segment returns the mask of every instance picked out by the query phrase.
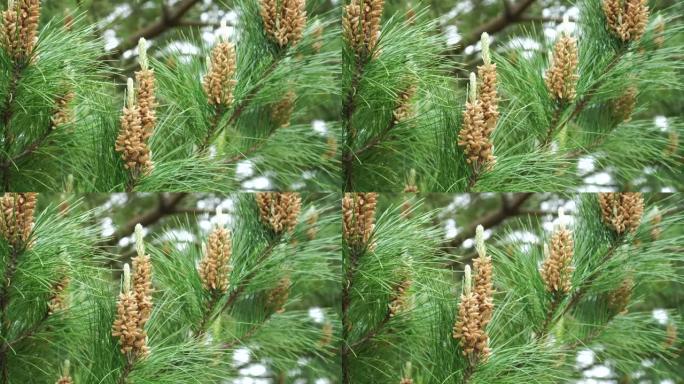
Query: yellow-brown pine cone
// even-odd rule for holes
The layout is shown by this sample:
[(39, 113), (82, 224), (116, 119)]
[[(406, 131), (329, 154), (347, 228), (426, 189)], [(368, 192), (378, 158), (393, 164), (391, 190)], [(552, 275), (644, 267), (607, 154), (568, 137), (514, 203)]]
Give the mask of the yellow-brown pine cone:
[(633, 279), (626, 278), (619, 287), (608, 295), (608, 305), (611, 310), (612, 311), (617, 314), (623, 314), (627, 312), (626, 308), (629, 303), (634, 285)]
[(603, 10), (605, 16), (608, 29), (615, 34), (619, 36), (620, 30), (620, 23), (622, 11), (620, 0), (603, 0), (602, 6)]
[(644, 203), (641, 193), (625, 192), (623, 193), (599, 193), (598, 198), (604, 223), (612, 229), (618, 234), (622, 234), (628, 232), (634, 232), (639, 226), (643, 215)]
[(481, 327), (484, 329), (491, 320), (494, 308), (493, 299), (492, 260), (489, 256), (474, 258), (473, 265), (475, 270), (474, 283), (474, 294), (477, 299), (479, 311), (481, 316)]
[(155, 96), (155, 76), (152, 70), (147, 69), (136, 72), (136, 82), (138, 83), (138, 87), (136, 96), (138, 109), (143, 130), (143, 135), (142, 140), (146, 142), (151, 136), (156, 125), (156, 112), (157, 104)]
[(51, 315), (62, 310), (66, 309), (68, 305), (67, 300), (66, 291), (69, 285), (70, 281), (69, 276), (65, 275), (62, 279), (53, 285), (52, 290), (51, 296), (48, 300), (48, 314)]
[(270, 224), (271, 209), (273, 202), (273, 193), (269, 192), (261, 192), (256, 193), (255, 197), (260, 217), (263, 223)]
[(646, 29), (648, 22), (649, 12), (646, 0), (625, 0), (624, 11), (622, 18), (622, 22), (619, 31), (620, 36), (623, 41), (637, 41), (641, 39)]
[(290, 126), (291, 118), (292, 114), (294, 110), (296, 95), (294, 91), (290, 90), (291, 91), (286, 92), (282, 99), (271, 107), (271, 118), (274, 123), (277, 127), (282, 127), (284, 128)]
[(495, 128), (499, 118), (498, 103), (499, 100), (497, 90), (497, 79), (496, 64), (490, 63), (478, 67), (478, 76), (480, 80), (478, 93), (486, 128), (486, 135), (489, 136)]
[(307, 15), (305, 8), (305, 0), (283, 0), (282, 7), (282, 17), (280, 21), (279, 42), (281, 46), (289, 45), (296, 45), (301, 39), (304, 29), (306, 25)]
[(399, 93), (397, 100), (395, 109), (393, 113), (395, 124), (397, 124), (408, 119), (412, 117), (414, 112), (412, 107), (411, 100), (417, 92), (417, 87), (414, 85), (409, 85), (406, 89)]
[(321, 337), (318, 343), (321, 347), (324, 347), (330, 345), (332, 341), (334, 331), (332, 323), (328, 322), (327, 322), (322, 326), (321, 331)]
[(9, 9), (2, 12), (3, 25), (2, 26), (2, 44), (9, 56), (16, 59), (19, 52), (18, 23), (18, 16), (16, 8), (14, 9)]
[(120, 293), (117, 305), (117, 311), (115, 320), (112, 326), (112, 336), (119, 338), (119, 345), (122, 353), (126, 354), (131, 353), (137, 353), (138, 349), (136, 344), (141, 335), (141, 330), (138, 325), (139, 316), (137, 304), (134, 294), (130, 293)]
[(363, 0), (363, 7), (362, 29), (364, 37), (366, 53), (369, 54), (375, 50), (380, 34), (381, 19), (384, 7), (384, 0)]
[(133, 275), (133, 289), (138, 309), (139, 317), (139, 326), (144, 327), (151, 315), (153, 305), (152, 298), (153, 289), (152, 284), (152, 266), (150, 257), (147, 255), (132, 257)]
[(276, 34), (277, 20), (277, 5), (276, 0), (260, 0), (260, 12), (266, 34), (272, 39), (275, 39)]
[(473, 293), (466, 295), (461, 295), (457, 320), (453, 328), (452, 336), (459, 341), (464, 356), (486, 357), (488, 353), (488, 348), (487, 343), (488, 337), (482, 328), (480, 320), (481, 316), (477, 299)]
[(617, 120), (621, 122), (630, 122), (632, 114), (636, 105), (636, 101), (637, 91), (636, 87), (630, 85), (625, 91), (613, 104), (613, 113)]
[(317, 225), (318, 223), (319, 215), (317, 211), (314, 211), (308, 216), (307, 221), (308, 228), (307, 231), (307, 238), (310, 240), (314, 240), (316, 237), (318, 233), (318, 229)]
[(656, 23), (655, 31), (654, 42), (657, 48), (659, 49), (663, 47), (665, 43), (665, 23), (663, 20), (659, 20), (657, 24)]
[(546, 74), (545, 80), (548, 89), (555, 99), (568, 101), (572, 101), (576, 95), (576, 85), (579, 78), (577, 74), (578, 56), (577, 44), (575, 39), (564, 34), (558, 40), (554, 46), (553, 59), (553, 64)]
[(279, 208), (278, 210), (284, 219), (283, 221), (284, 231), (293, 232), (298, 222), (298, 217), (301, 210), (301, 197), (299, 193), (288, 192), (279, 194), (280, 200)]
[(660, 224), (662, 220), (662, 216), (660, 213), (656, 213), (651, 219), (651, 223), (652, 227), (651, 234), (652, 240), (656, 241), (660, 239), (662, 231), (660, 227)]
[(19, 45), (19, 58), (25, 59), (31, 57), (37, 40), (37, 36), (40, 13), (40, 0), (19, 0), (19, 25), (18, 29)]
[(209, 236), (208, 242), (203, 259), (200, 261), (199, 272), (201, 280), (206, 290), (226, 293), (228, 289), (229, 283), (228, 276), (230, 272), (230, 267), (229, 263), (232, 252), (232, 243), (230, 233), (227, 229), (220, 227), (216, 227)]
[(315, 53), (319, 53), (323, 47), (324, 39), (323, 34), (324, 36), (324, 31), (323, 26), (320, 25), (315, 28), (313, 32), (314, 36), (314, 41), (312, 44), (312, 48)]
[(138, 108), (134, 106), (125, 107), (121, 119), (121, 128), (115, 146), (115, 150), (120, 153), (126, 168), (130, 170), (144, 174), (149, 174), (152, 169), (151, 152), (145, 140), (146, 135), (143, 129)]
[(59, 380), (55, 383), (58, 384), (73, 384), (73, 381), (71, 377), (69, 376), (63, 376), (59, 378)]
[(203, 87), (208, 97), (208, 102), (213, 105), (222, 105), (228, 108), (234, 101), (233, 91), (236, 82), (233, 78), (237, 68), (235, 49), (231, 43), (227, 42), (220, 42), (213, 48), (211, 56), (211, 70), (205, 75)]
[(408, 305), (408, 291), (411, 287), (412, 283), (411, 279), (407, 278), (401, 281), (400, 283), (395, 286), (393, 294), (388, 305), (390, 317), (394, 317), (401, 312), (407, 309)]
[(286, 304), (289, 294), (291, 283), (290, 277), (285, 277), (281, 278), (277, 285), (274, 289), (270, 291), (267, 300), (267, 307), (276, 313), (283, 313), (285, 310), (284, 305)]
[(297, 193), (287, 193), (265, 192), (263, 193), (257, 193), (256, 198), (257, 204), (262, 222), (268, 225), (276, 233), (289, 232), (293, 231), (297, 224), (298, 218), (301, 208), (301, 196)]
[(459, 132), (458, 139), (459, 137), (458, 145), (463, 148), (469, 164), (486, 165), (491, 168), (495, 161), (493, 154), (493, 146), (487, 134), (487, 128), (485, 122), (483, 112), (480, 101), (473, 103), (467, 102), (464, 114), (463, 126)]
[(546, 288), (549, 292), (565, 294), (569, 292), (571, 288), (571, 280), (573, 268), (571, 265), (574, 251), (574, 244), (571, 231), (565, 229), (559, 229), (552, 234), (550, 251), (547, 259), (543, 261), (541, 274), (545, 284)]
[(28, 242), (33, 228), (34, 220), (34, 215), (37, 202), (37, 193), (5, 193), (0, 200), (0, 233), (12, 247), (31, 247)]
[(377, 193), (371, 193), (360, 193), (357, 203), (359, 207), (359, 218), (357, 221), (357, 230), (360, 235), (364, 245), (370, 245), (370, 239), (373, 233), (375, 226), (375, 217), (377, 202)]
[(670, 348), (674, 346), (677, 341), (677, 327), (675, 323), (671, 322), (667, 324), (666, 331), (666, 335), (665, 346), (666, 348)]
[(51, 120), (53, 129), (63, 125), (71, 123), (73, 120), (73, 115), (69, 105), (75, 97), (75, 93), (68, 91), (62, 96), (57, 98), (55, 104), (55, 110), (52, 116)]
[(364, 0), (352, 0), (349, 4), (344, 7), (343, 26), (343, 32), (345, 39), (352, 49), (358, 54), (362, 53), (364, 41), (364, 36), (361, 30), (361, 6), (359, 2)]

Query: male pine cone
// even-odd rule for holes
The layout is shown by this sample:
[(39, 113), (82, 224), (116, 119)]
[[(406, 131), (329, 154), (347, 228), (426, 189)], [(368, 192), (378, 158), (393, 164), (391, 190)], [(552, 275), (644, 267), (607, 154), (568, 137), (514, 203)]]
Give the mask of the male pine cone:
[(640, 225), (644, 209), (644, 201), (641, 193), (627, 192), (622, 193), (599, 193), (598, 198), (602, 216), (604, 223), (619, 235), (628, 232), (634, 232)]
[(370, 246), (369, 242), (373, 233), (375, 224), (375, 212), (377, 204), (377, 193), (345, 193), (342, 204), (343, 212), (343, 236), (348, 245), (353, 248), (361, 248)]
[(574, 38), (562, 33), (561, 36), (555, 44), (554, 49), (551, 67), (547, 70), (545, 81), (548, 89), (554, 99), (566, 101), (572, 101), (576, 95), (576, 85), (579, 77), (577, 73), (578, 61), (578, 54), (577, 43)]
[(301, 209), (301, 196), (297, 193), (287, 192), (283, 193), (271, 192), (256, 193), (256, 200), (260, 218), (274, 233), (279, 234), (286, 232), (292, 232), (296, 226), (298, 221), (298, 216)]
[(0, 200), (0, 232), (10, 245), (16, 248), (25, 246), (29, 246), (28, 242), (34, 223), (34, 216), (37, 200), (37, 193), (5, 193)]
[(2, 12), (3, 25), (1, 32), (0, 41), (7, 52), (15, 61), (26, 61), (32, 56), (35, 45), (36, 45), (40, 15), (40, 0), (19, 0), (18, 3), (13, 0), (8, 1), (8, 9)]
[(233, 92), (236, 82), (233, 78), (235, 74), (237, 67), (235, 48), (232, 44), (226, 41), (221, 41), (213, 48), (209, 62), (209, 66), (208, 73), (204, 76), (203, 86), (204, 90), (207, 95), (209, 104), (228, 107), (232, 104), (234, 99)]
[(200, 262), (199, 269), (200, 278), (205, 289), (211, 292), (225, 293), (228, 289), (230, 268), (229, 263), (232, 251), (230, 232), (226, 229), (217, 225), (208, 238), (208, 243), (205, 248), (205, 254)]
[(349, 45), (359, 58), (365, 59), (372, 58), (372, 54), (375, 50), (379, 39), (381, 22), (384, 5), (384, 0), (352, 0), (349, 4), (344, 7), (343, 26), (344, 37)]
[(276, 0), (260, 0), (260, 11), (265, 31), (269, 38), (281, 47), (287, 46), (288, 44), (295, 45), (300, 41), (306, 24), (307, 16), (305, 0), (281, 0), (279, 5)]
[(608, 29), (623, 41), (636, 41), (640, 40), (644, 33), (648, 22), (649, 12), (647, 0), (603, 0), (603, 9), (606, 19)]

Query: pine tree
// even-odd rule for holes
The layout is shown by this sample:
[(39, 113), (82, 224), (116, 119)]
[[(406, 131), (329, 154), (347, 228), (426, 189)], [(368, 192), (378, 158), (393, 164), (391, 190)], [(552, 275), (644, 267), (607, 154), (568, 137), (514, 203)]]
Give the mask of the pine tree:
[(609, 365), (615, 375), (635, 376), (646, 360), (653, 369), (649, 375), (664, 379), (677, 377), (676, 367), (669, 367), (679, 348), (672, 335), (681, 325), (681, 318), (673, 311), (661, 323), (652, 316), (652, 306), (643, 299), (654, 295), (661, 283), (680, 281), (682, 259), (676, 245), (681, 242), (681, 203), (676, 196), (664, 197), (626, 193), (579, 195), (571, 198), (576, 207), (569, 216), (560, 212), (553, 229), (546, 232), (540, 224), (524, 220), (499, 229), (495, 238), (478, 225), (474, 235), (474, 255), (464, 260), (462, 279), (444, 270), (445, 255), (439, 248), (440, 237), (430, 221), (435, 213), (415, 202), (409, 216), (401, 213), (401, 198), (359, 194), (347, 194), (343, 208), (345, 222), (358, 223), (377, 202), (377, 222), (364, 246), (359, 246), (346, 227), (344, 248), (345, 283), (343, 290), (341, 357), (344, 383), (386, 382), (407, 383), (517, 383), (524, 381), (543, 383), (569, 382), (580, 377), (575, 360), (578, 351), (592, 351), (595, 361)]
[[(642, 182), (633, 185), (632, 180), (651, 173), (667, 175), (677, 162), (677, 138), (682, 127), (676, 116), (669, 116), (665, 132), (653, 123), (658, 93), (674, 94), (679, 86), (671, 81), (679, 71), (675, 57), (681, 53), (681, 42), (675, 38), (682, 25), (670, 17), (677, 13), (677, 7), (653, 12), (645, 2), (587, 0), (577, 5), (580, 14), (577, 21), (558, 24), (555, 39), (550, 41), (533, 30), (518, 37), (535, 41), (540, 46), (525, 50), (500, 44), (499, 50), (491, 46), (490, 36), (485, 32), (475, 50), (481, 52), (466, 87), (452, 78), (455, 64), (444, 55), (445, 43), (436, 33), (437, 24), (424, 11), (390, 14), (381, 22), (383, 1), (350, 1), (344, 8), (343, 23), (345, 29), (343, 124), (346, 148), (343, 158), (344, 189), (351, 191), (400, 191), (411, 169), (416, 169), (421, 191), (541, 191), (574, 189), (583, 185), (583, 178), (604, 171), (612, 175), (618, 188), (641, 188)], [(594, 172), (578, 168), (578, 160), (593, 162)]]
[[(272, 376), (292, 375), (292, 379), (333, 378), (338, 374), (331, 350), (338, 325), (334, 312), (321, 306), (319, 317), (311, 318), (308, 307), (320, 305), (313, 287), (339, 285), (335, 272), (339, 265), (339, 237), (335, 234), (338, 215), (328, 196), (305, 196), (305, 203), (297, 193), (260, 195), (240, 194), (226, 197), (234, 206), (227, 215), (219, 207), (208, 232), (192, 228), (189, 222), (177, 222), (177, 229), (158, 233), (155, 238), (146, 237), (144, 228), (137, 224), (134, 235), (135, 248), (131, 260), (116, 261), (114, 265), (123, 265), (120, 285), (111, 278), (108, 259), (121, 257), (103, 253), (97, 243), (98, 230), (91, 220), (97, 213), (72, 200), (66, 210), (62, 204), (36, 208), (36, 194), (6, 194), (2, 199), (2, 215), (0, 219), (3, 277), (0, 299), (2, 314), (2, 341), (0, 349), (0, 381), (4, 383), (128, 383), (139, 382), (172, 383), (183, 382), (216, 383), (241, 375), (241, 370), (253, 364), (264, 365)], [(239, 350), (249, 353), (249, 361), (233, 363), (232, 356)], [(315, 209), (317, 220), (310, 220)]]
[[(233, 4), (240, 19), (228, 37), (225, 23), (214, 46), (197, 48), (201, 54), (188, 58), (175, 51), (148, 55), (148, 42), (143, 37), (138, 42), (138, 62), (123, 95), (117, 92), (120, 82), (104, 62), (100, 39), (92, 37), (98, 32), (87, 18), (70, 15), (64, 20), (55, 18), (40, 24), (41, 1), (21, 0), (11, 2), (3, 13), (2, 54), (3, 92), (1, 96), (2, 135), (1, 170), (4, 190), (62, 190), (73, 176), (72, 189), (88, 191), (178, 190), (215, 191), (238, 188), (251, 177), (268, 176), (272, 189), (292, 189), (301, 184), (317, 190), (337, 183), (337, 155), (329, 150), (337, 141), (338, 129), (330, 123), (321, 134), (312, 131), (310, 121), (297, 118), (324, 104), (317, 98), (335, 93), (335, 58), (331, 43), (336, 33), (328, 15), (309, 14), (305, 2), (300, 0), (281, 5), (274, 2), (250, 0)], [(272, 11), (278, 20), (264, 19)], [(237, 174), (238, 165), (250, 171)]]

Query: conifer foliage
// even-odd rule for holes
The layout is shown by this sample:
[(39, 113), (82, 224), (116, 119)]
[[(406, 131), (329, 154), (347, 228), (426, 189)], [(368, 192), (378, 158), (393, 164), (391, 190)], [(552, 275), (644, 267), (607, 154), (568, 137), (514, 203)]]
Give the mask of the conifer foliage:
[[(440, 233), (432, 228), (431, 219), (434, 214), (415, 201), (409, 216), (395, 203), (402, 200), (392, 196), (359, 193), (346, 195), (342, 206), (344, 222), (367, 222), (356, 218), (374, 217), (370, 238), (361, 245), (351, 240), (349, 226), (345, 226), (341, 357), (344, 383), (514, 383), (527, 382), (546, 383), (569, 382), (583, 376), (577, 370), (576, 356), (579, 351), (590, 351), (598, 364), (605, 364), (617, 375), (636, 376), (644, 361), (651, 361), (654, 377), (677, 378), (676, 368), (667, 368), (679, 349), (671, 341), (672, 330), (682, 326), (678, 313), (669, 312), (663, 320), (654, 319), (649, 304), (641, 300), (667, 281), (681, 283), (682, 258), (675, 245), (681, 243), (681, 202), (675, 197), (642, 196), (636, 193), (589, 194), (575, 196), (569, 216), (561, 207), (550, 231), (535, 221), (522, 220), (510, 229), (500, 228), (496, 237), (489, 237), (481, 225), (475, 229), (473, 256), (463, 255), (466, 265), (460, 279), (444, 269), (445, 255), (439, 251)], [(614, 221), (631, 223), (626, 231), (615, 230)], [(521, 232), (537, 240), (522, 241)], [(611, 210), (606, 210), (606, 200), (612, 202)]]
[[(41, 20), (41, 2), (37, 0), (10, 1), (2, 16), (0, 65), (2, 65), (0, 167), (3, 190), (62, 190), (74, 178), (69, 188), (88, 191), (226, 190), (237, 189), (250, 177), (267, 176), (273, 189), (291, 189), (293, 184), (304, 183), (314, 190), (337, 184), (336, 154), (329, 151), (340, 133), (333, 122), (317, 133), (311, 128), (311, 121), (298, 119), (299, 115), (312, 116), (321, 106), (320, 95), (334, 95), (335, 61), (329, 42), (336, 33), (328, 15), (309, 15), (306, 1), (237, 1), (233, 6), (239, 19), (230, 37), (224, 23), (213, 46), (198, 47), (199, 54), (189, 59), (173, 50), (150, 57), (147, 52), (151, 42), (140, 38), (134, 74), (127, 82), (125, 95), (119, 95), (119, 79), (104, 60), (103, 43), (96, 28), (87, 17)], [(239, 165), (250, 170), (247, 177), (236, 172)]]
[(400, 191), (411, 170), (415, 168), (420, 189), (432, 191), (475, 191), (568, 190), (581, 186), (587, 171), (577, 166), (582, 161), (591, 161), (596, 172), (606, 170), (619, 186), (654, 168), (666, 175), (678, 160), (666, 152), (672, 137), (678, 137), (681, 126), (677, 116), (665, 116), (669, 122), (665, 132), (653, 123), (655, 95), (659, 90), (674, 94), (681, 88), (681, 82), (665, 80), (674, 78), (681, 69), (675, 62), (682, 49), (681, 42), (674, 37), (681, 29), (681, 23), (670, 19), (678, 10), (669, 8), (654, 15), (645, 1), (594, 0), (577, 3), (579, 19), (556, 24), (556, 36), (550, 39), (532, 29), (521, 37), (538, 43), (540, 47), (524, 48), (498, 41), (496, 47), (487, 33), (483, 33), (480, 44), (470, 47), (481, 52), (481, 59), (465, 64), (474, 70), (464, 84), (453, 76), (460, 59), (445, 56), (446, 46), (436, 30), (435, 22), (407, 4), (407, 15), (382, 13), (383, 1), (349, 1), (342, 12), (345, 43), (343, 67), (344, 92), (342, 120), (345, 137), (345, 153), (342, 158), (344, 185), (347, 191)]
[[(79, 202), (71, 201), (67, 210), (40, 202), (48, 200), (33, 194), (7, 194), (2, 197), (0, 249), (2, 257), (0, 376), (0, 383), (174, 383), (183, 382), (216, 383), (241, 376), (241, 370), (255, 364), (265, 366), (274, 377), (308, 380), (326, 378), (333, 383), (339, 372), (332, 357), (338, 324), (334, 312), (318, 299), (311, 287), (336, 286), (340, 283), (334, 272), (339, 266), (339, 236), (335, 233), (339, 216), (330, 204), (336, 200), (328, 196), (268, 195), (273, 204), (266, 208), (255, 194), (224, 196), (233, 208), (226, 215), (219, 206), (210, 231), (193, 230), (189, 221), (175, 223), (175, 230), (146, 236), (147, 230), (138, 224), (133, 234), (135, 249), (130, 260), (102, 253), (100, 235), (92, 222), (97, 212), (83, 208)], [(122, 260), (121, 284), (115, 282), (108, 267), (114, 260)], [(232, 360), (237, 350), (250, 356), (238, 364)], [(192, 234), (190, 243), (174, 236), (181, 231)], [(263, 221), (260, 213), (269, 208), (269, 223)], [(315, 306), (320, 313), (313, 318), (308, 311)], [(284, 222), (283, 230), (270, 224)]]

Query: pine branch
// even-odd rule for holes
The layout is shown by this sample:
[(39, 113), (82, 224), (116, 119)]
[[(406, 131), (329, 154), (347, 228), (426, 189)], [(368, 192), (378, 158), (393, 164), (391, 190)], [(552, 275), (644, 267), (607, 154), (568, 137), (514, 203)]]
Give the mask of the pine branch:
[(162, 7), (162, 17), (157, 21), (145, 27), (134, 33), (127, 39), (109, 52), (109, 53), (101, 57), (100, 60), (105, 61), (112, 61), (118, 59), (125, 52), (136, 47), (141, 38), (150, 39), (154, 38), (177, 26), (182, 26), (181, 22), (186, 13), (190, 11), (194, 5), (200, 2), (200, 0), (183, 0), (172, 10), (168, 10), (164, 4)]
[(273, 312), (269, 312), (264, 320), (258, 323), (253, 324), (240, 338), (236, 338), (229, 342), (223, 344), (222, 349), (229, 350), (239, 344), (243, 344), (248, 339), (254, 336), (260, 329), (264, 327), (266, 323), (270, 320), (273, 315)]
[(386, 128), (378, 135), (374, 138), (368, 142), (362, 147), (355, 151), (348, 153), (343, 161), (351, 163), (352, 159), (359, 158), (363, 154), (374, 148), (387, 138), (392, 129), (396, 126), (397, 122), (396, 119), (392, 118)]
[(525, 212), (522, 208), (526, 201), (533, 196), (533, 193), (519, 193), (514, 196), (512, 200), (503, 200), (499, 210), (488, 214), (465, 229), (452, 239), (442, 246), (445, 248), (457, 248), (461, 246), (464, 241), (474, 236), (478, 225), (482, 225), (486, 229), (494, 227), (500, 224), (508, 219), (519, 215)]
[[(14, 114), (13, 104), (16, 97), (17, 89), (22, 77), (23, 71), (26, 65), (21, 63), (14, 63), (9, 86), (4, 102), (3, 102), (1, 119), (4, 132), (4, 138), (3, 142), (4, 148), (4, 153), (9, 162), (11, 148), (13, 141), (11, 130), (9, 125)], [(10, 190), (10, 172), (4, 171), (2, 185), (6, 191)]]
[[(555, 133), (561, 130), (571, 121), (581, 114), (589, 104), (596, 93), (606, 80), (608, 76), (603, 76), (593, 83), (592, 85), (582, 98), (581, 100), (576, 103), (569, 117), (563, 121), (560, 121), (561, 112), (564, 108), (562, 105), (557, 107), (554, 113), (554, 116), (547, 132), (547, 134), (542, 144), (542, 148), (548, 148)], [(606, 67), (603, 71), (606, 75), (619, 64), (620, 60), (627, 51), (624, 45), (613, 57)]]
[[(273, 61), (261, 76), (260, 81), (252, 88), (235, 108), (225, 124), (219, 128), (218, 125), (222, 112), (217, 112), (216, 123), (212, 125), (203, 144), (200, 148), (207, 147), (217, 133), (221, 132), (236, 122), (242, 114), (249, 106), (255, 97), (265, 85), (265, 81), (269, 78), (278, 67), (280, 63), (286, 56), (284, 52), (279, 52)], [(226, 162), (230, 164), (240, 160), (244, 158), (248, 155), (260, 149), (268, 140), (264, 140), (261, 144), (255, 145), (243, 153), (234, 156)], [(270, 132), (269, 137), (277, 130), (275, 129)]]
[(362, 337), (351, 345), (350, 349), (354, 349), (362, 346), (376, 337), (384, 328), (388, 324), (391, 319), (391, 311), (388, 309), (385, 316), (383, 318), (374, 328), (370, 330)]
[(2, 383), (5, 384), (9, 383), (9, 378), (7, 357), (7, 353), (10, 346), (7, 338), (11, 324), (9, 317), (8, 310), (10, 299), (10, 290), (14, 275), (16, 272), (17, 265), (20, 252), (13, 246), (9, 255), (9, 259), (6, 263), (0, 295), (0, 329), (3, 336), (4, 340), (0, 349), (0, 366), (2, 370)]
[(164, 195), (160, 195), (158, 204), (156, 208), (152, 210), (139, 215), (128, 221), (128, 223), (121, 228), (108, 240), (101, 243), (99, 247), (112, 247), (117, 245), (120, 240), (133, 234), (136, 225), (141, 224), (144, 228), (156, 223), (165, 217), (171, 215), (178, 213), (184, 213), (184, 211), (176, 207), (190, 194), (186, 193), (174, 193), (168, 199)]
[(501, 31), (516, 23), (527, 20), (522, 17), (524, 13), (536, 0), (522, 0), (518, 3), (514, 5), (508, 4), (508, 0), (504, 0), (504, 10), (501, 15), (477, 27), (469, 36), (464, 38), (455, 48), (451, 49), (450, 54), (455, 55), (461, 54), (467, 47), (477, 43), (480, 39), (482, 34), (485, 33), (493, 34)]
[[(578, 304), (584, 297), (595, 280), (599, 277), (601, 270), (596, 268), (583, 282), (579, 288), (571, 295), (568, 302), (556, 317), (555, 313), (558, 303), (554, 306), (552, 306), (552, 312), (547, 317), (539, 334), (538, 340), (541, 340), (550, 331), (560, 318), (564, 316)], [(620, 236), (605, 252), (598, 264), (599, 266), (609, 261), (613, 256), (615, 252), (623, 242), (624, 236)], [(554, 300), (555, 302), (559, 300)]]
[(239, 297), (244, 291), (259, 271), (259, 266), (271, 256), (276, 246), (280, 243), (281, 237), (279, 236), (270, 242), (268, 246), (263, 251), (257, 260), (254, 268), (240, 281), (238, 285), (229, 295), (226, 301), (218, 312), (212, 316), (211, 322), (213, 322), (217, 316), (232, 307)]
[(344, 190), (350, 192), (353, 188), (353, 166), (354, 154), (351, 152), (353, 147), (356, 136), (356, 130), (352, 123), (352, 119), (356, 109), (356, 93), (362, 79), (365, 68), (365, 63), (359, 58), (355, 56), (355, 66), (353, 75), (351, 85), (345, 98), (345, 101), (342, 109), (343, 113), (343, 125), (346, 138), (343, 152)]
[(353, 348), (349, 343), (350, 332), (352, 327), (349, 310), (351, 306), (351, 293), (353, 281), (361, 254), (354, 249), (350, 249), (349, 263), (345, 265), (345, 280), (343, 281), (342, 300), (342, 343), (340, 352), (342, 373), (343, 377), (342, 384), (351, 384), (350, 359), (350, 354)]

